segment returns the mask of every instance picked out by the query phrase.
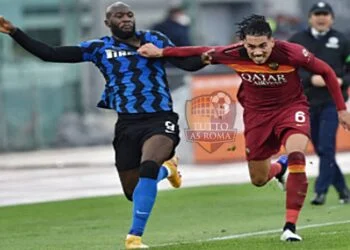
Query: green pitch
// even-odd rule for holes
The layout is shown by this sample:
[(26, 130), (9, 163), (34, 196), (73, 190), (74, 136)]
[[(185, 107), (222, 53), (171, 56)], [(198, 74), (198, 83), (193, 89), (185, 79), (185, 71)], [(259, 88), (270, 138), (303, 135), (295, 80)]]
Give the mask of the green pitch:
[[(155, 247), (151, 249), (172, 249), (176, 250), (201, 249), (215, 249), (219, 250), (230, 249), (299, 249), (349, 249), (350, 221), (350, 205), (339, 205), (334, 189), (330, 191), (326, 205), (321, 207), (312, 207), (309, 203), (312, 193), (313, 182), (309, 186), (309, 194), (300, 218), (299, 226), (312, 226), (298, 231), (305, 240), (301, 243), (285, 243), (279, 241), (280, 229), (284, 223), (284, 193), (272, 183), (262, 188), (256, 188), (249, 184), (239, 185), (229, 185), (193, 188), (165, 191), (160, 192), (150, 221), (143, 239), (145, 243)], [(129, 228), (131, 213), (131, 204), (122, 196), (108, 197), (30, 205), (26, 205), (0, 208), (0, 250), (7, 250), (52, 250), (57, 249), (78, 250), (95, 250), (123, 249), (124, 238)], [(233, 236), (233, 239), (226, 240), (212, 241), (213, 237)], [(329, 221), (331, 225), (321, 225)]]

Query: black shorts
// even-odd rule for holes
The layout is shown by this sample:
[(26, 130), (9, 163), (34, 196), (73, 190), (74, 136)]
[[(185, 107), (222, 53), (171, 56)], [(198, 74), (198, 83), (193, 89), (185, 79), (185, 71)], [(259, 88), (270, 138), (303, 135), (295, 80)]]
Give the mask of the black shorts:
[(173, 112), (157, 112), (159, 113), (146, 114), (142, 114), (120, 115), (115, 126), (115, 133), (113, 142), (113, 146), (115, 151), (115, 163), (118, 171), (123, 171), (138, 168), (140, 164), (142, 152), (142, 147), (145, 141), (154, 135), (164, 135), (173, 140), (174, 144), (173, 153), (169, 156), (169, 160), (175, 153), (175, 149), (180, 141), (178, 121), (178, 115)]

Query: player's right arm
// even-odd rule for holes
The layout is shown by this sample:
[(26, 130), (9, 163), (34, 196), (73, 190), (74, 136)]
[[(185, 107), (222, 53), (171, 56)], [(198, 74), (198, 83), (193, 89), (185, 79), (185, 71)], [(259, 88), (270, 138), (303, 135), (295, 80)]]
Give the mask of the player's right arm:
[(2, 16), (0, 16), (0, 32), (8, 34), (20, 45), (26, 50), (35, 56), (45, 61), (54, 62), (74, 63), (83, 61), (83, 52), (80, 46), (67, 46), (53, 47), (32, 38), (15, 26), (9, 21)]
[(161, 57), (183, 57), (198, 56), (202, 56), (203, 63), (208, 64), (229, 64), (235, 62), (237, 58), (225, 52), (232, 49), (236, 45), (222, 46), (194, 46), (178, 47), (174, 47), (158, 48), (153, 44), (149, 43), (142, 46), (138, 49), (138, 53), (143, 56), (148, 57), (154, 58)]

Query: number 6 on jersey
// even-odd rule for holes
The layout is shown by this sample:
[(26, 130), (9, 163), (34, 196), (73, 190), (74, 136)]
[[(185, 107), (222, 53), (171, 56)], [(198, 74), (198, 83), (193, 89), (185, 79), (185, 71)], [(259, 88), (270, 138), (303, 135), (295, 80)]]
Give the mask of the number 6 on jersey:
[(295, 114), (295, 121), (298, 123), (305, 123), (306, 119), (305, 113), (302, 111), (297, 111)]

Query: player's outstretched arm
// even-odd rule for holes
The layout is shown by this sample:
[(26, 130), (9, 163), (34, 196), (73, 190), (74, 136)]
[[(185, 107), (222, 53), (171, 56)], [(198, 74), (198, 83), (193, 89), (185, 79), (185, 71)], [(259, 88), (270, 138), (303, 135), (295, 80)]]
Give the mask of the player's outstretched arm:
[(231, 64), (237, 60), (237, 56), (232, 55), (229, 53), (225, 53), (236, 46), (235, 44), (231, 45), (223, 46), (198, 46), (176, 47), (167, 47), (163, 49), (156, 47), (153, 43), (149, 43), (142, 46), (138, 49), (138, 53), (143, 56), (148, 57), (154, 58), (163, 57), (184, 57), (197, 56), (201, 56), (201, 60), (204, 65), (211, 64)]
[(9, 21), (2, 16), (0, 16), (0, 32), (8, 34), (19, 44), (26, 50), (35, 56), (45, 61), (56, 62), (64, 62), (68, 63), (83, 62), (83, 52), (79, 46), (69, 46), (53, 47), (41, 42), (34, 39), (30, 37), (21, 30), (15, 26)]
[(153, 44), (151, 43), (147, 43), (142, 46), (138, 49), (138, 53), (143, 56), (148, 57), (154, 58), (161, 57), (183, 57), (196, 56), (200, 56), (211, 49), (215, 49), (215, 47), (202, 46), (198, 46), (176, 47), (167, 47), (163, 49), (157, 47)]
[(192, 57), (187, 57), (183, 58), (179, 57), (167, 57), (166, 60), (170, 63), (178, 68), (188, 71), (196, 71), (206, 66), (206, 64), (205, 64), (200, 56), (190, 56)]

